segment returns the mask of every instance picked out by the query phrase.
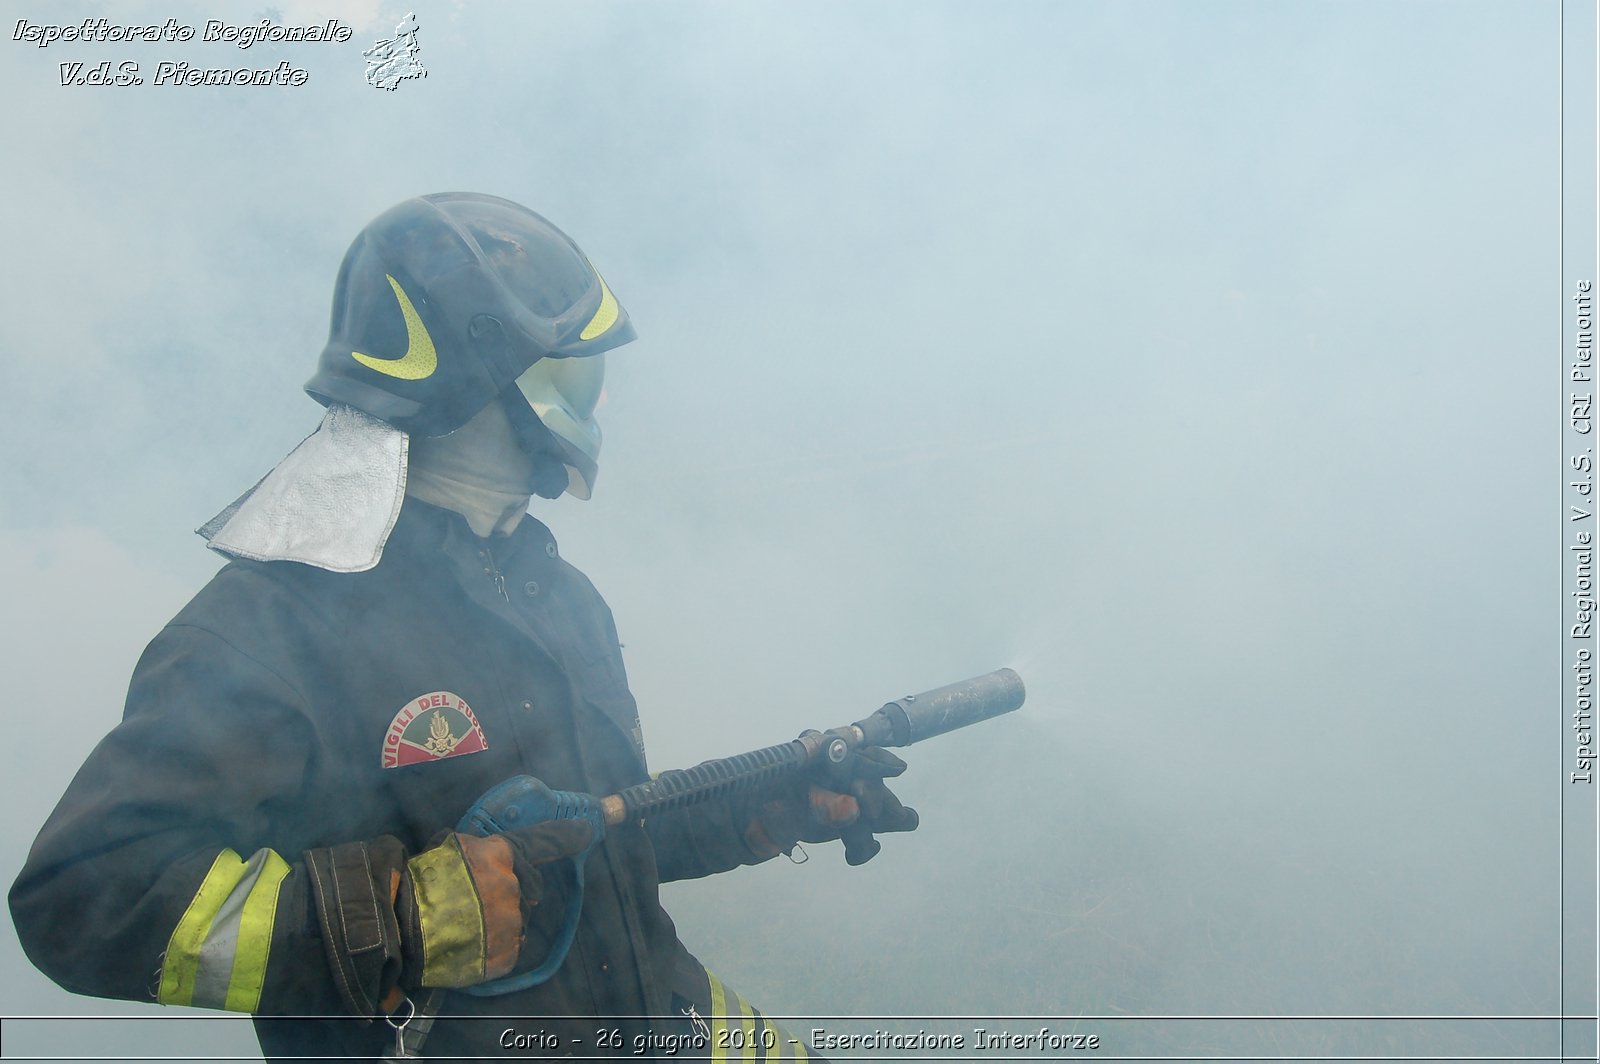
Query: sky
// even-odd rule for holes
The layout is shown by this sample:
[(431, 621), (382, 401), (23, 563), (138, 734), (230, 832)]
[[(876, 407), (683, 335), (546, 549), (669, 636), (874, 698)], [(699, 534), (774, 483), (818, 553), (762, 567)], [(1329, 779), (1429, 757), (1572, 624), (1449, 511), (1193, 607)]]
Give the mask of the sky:
[[(1559, 1011), (1560, 569), (1559, 5), (1550, 2), (844, 2), (330, 3), (229, 4), (228, 22), (345, 23), (346, 44), (51, 44), (0, 39), (0, 138), (8, 144), (0, 262), (2, 383), (14, 401), (0, 428), (0, 569), (7, 683), (23, 734), (1, 785), (0, 876), (7, 884), (84, 755), (115, 722), (140, 649), (221, 564), (192, 533), (315, 428), (321, 411), (301, 390), (325, 341), (333, 277), (347, 243), (368, 220), (408, 195), (458, 189), (505, 195), (542, 213), (577, 239), (631, 315), (640, 339), (610, 356), (597, 494), (534, 506), (613, 606), (654, 769), (690, 764), (857, 719), (895, 696), (1010, 665), (1029, 685), (1021, 712), (910, 750), (899, 792), (924, 823), (855, 870), (832, 848), (664, 891), (685, 942), (730, 984), (774, 1016), (1549, 1015)], [(1118, 1054), (1548, 1054), (1549, 1025), (1082, 1020)], [(62, 86), (59, 63), (99, 61), (305, 68), (299, 87)], [(8, 920), (0, 929), (0, 982), (10, 1015), (158, 1014), (158, 1009), (68, 996), (27, 964)], [(218, 4), (6, 2), (3, 21), (204, 24)], [(128, 1021), (118, 1035), (148, 1053), (253, 1053), (246, 1026)], [(374, 90), (360, 53), (414, 11), (426, 77)]]

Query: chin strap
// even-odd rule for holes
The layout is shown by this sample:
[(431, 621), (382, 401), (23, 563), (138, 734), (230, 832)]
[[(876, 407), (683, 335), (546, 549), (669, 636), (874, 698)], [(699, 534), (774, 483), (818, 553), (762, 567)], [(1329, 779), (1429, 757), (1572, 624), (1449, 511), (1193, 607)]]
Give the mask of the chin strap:
[(556, 499), (566, 492), (569, 485), (569, 472), (563, 464), (547, 460), (538, 462), (529, 486), (532, 494), (545, 499)]

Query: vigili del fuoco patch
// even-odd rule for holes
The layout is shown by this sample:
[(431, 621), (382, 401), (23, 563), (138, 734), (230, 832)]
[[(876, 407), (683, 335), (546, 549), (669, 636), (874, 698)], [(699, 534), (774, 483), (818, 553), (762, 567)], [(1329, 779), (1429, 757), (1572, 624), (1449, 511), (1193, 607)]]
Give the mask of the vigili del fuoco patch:
[(470, 706), (460, 696), (450, 692), (440, 691), (419, 696), (409, 701), (394, 717), (386, 734), (382, 751), (382, 767), (391, 768), (475, 753), (489, 748), (482, 729)]

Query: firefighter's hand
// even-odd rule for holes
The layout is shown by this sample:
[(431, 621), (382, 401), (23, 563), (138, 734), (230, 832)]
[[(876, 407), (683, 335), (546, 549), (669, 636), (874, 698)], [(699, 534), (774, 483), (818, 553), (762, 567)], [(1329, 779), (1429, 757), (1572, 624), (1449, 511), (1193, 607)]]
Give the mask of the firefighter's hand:
[(591, 842), (592, 830), (586, 821), (556, 820), (485, 837), (451, 833), (442, 843), (410, 859), (395, 901), (406, 957), (406, 981), (417, 987), (467, 987), (503, 976), (516, 970), (527, 920), (544, 895), (544, 881), (538, 866), (581, 853)]
[(334, 984), (351, 1014), (368, 1017), (393, 1012), (410, 992), (424, 986), (465, 987), (503, 976), (516, 968), (527, 919), (544, 894), (542, 864), (581, 853), (592, 840), (587, 821), (552, 821), (485, 838), (452, 833), (415, 856), (394, 836), (306, 851), (304, 857), (313, 908)]
[(755, 796), (744, 839), (754, 855), (763, 859), (792, 850), (797, 842), (817, 843), (842, 839), (848, 865), (863, 864), (878, 853), (881, 847), (874, 834), (914, 830), (920, 822), (915, 810), (902, 804), (883, 781), (903, 774), (907, 763), (885, 749), (872, 747), (856, 749), (841, 768), (830, 769), (828, 775), (819, 779), (809, 775), (784, 780)]

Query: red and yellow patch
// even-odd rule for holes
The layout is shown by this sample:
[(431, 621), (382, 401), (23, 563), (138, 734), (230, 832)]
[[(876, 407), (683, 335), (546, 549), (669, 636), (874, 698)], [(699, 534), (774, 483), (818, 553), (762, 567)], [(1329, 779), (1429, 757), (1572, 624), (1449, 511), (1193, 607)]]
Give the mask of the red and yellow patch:
[(487, 749), (488, 745), (480, 725), (468, 704), (459, 695), (441, 691), (423, 695), (409, 701), (394, 717), (386, 734), (382, 751), (382, 767), (391, 768), (475, 753)]

